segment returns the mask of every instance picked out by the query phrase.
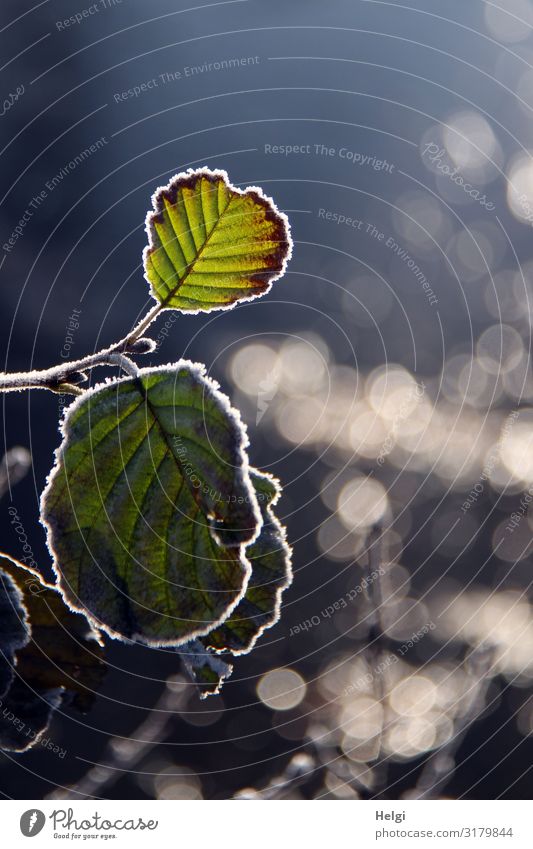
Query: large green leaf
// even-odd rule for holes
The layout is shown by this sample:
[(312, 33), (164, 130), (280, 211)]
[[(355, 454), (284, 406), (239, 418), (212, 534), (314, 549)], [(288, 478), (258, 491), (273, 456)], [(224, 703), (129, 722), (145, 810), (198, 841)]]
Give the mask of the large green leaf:
[(277, 210), (272, 200), (255, 187), (242, 191), (230, 184), (226, 172), (203, 169), (178, 174), (165, 186), (158, 189), (152, 198), (154, 210), (148, 213), (146, 225), (150, 245), (144, 251), (145, 276), (150, 285), (153, 297), (165, 308), (194, 312), (228, 308), (238, 302), (259, 296), (268, 291), (272, 282), (282, 275), (291, 252), (292, 243), (287, 217)]
[(54, 709), (58, 708), (67, 696), (75, 707), (82, 711), (88, 710), (104, 676), (106, 668), (103, 658), (103, 648), (96, 633), (90, 627), (86, 618), (70, 611), (55, 587), (45, 582), (38, 572), (0, 554), (0, 578), (5, 584), (6, 578), (16, 588), (24, 613), (28, 631), (28, 640), (15, 651), (14, 676), (10, 686), (2, 698), (2, 711), (0, 715), (0, 749), (22, 751), (39, 742), (48, 726)]
[(273, 513), (272, 508), (279, 499), (281, 488), (277, 480), (266, 474), (251, 469), (251, 476), (263, 517), (263, 525), (259, 536), (245, 551), (252, 568), (252, 572), (245, 595), (225, 622), (202, 639), (203, 644), (219, 651), (230, 651), (234, 654), (246, 653), (252, 649), (260, 635), (278, 621), (282, 594), (292, 581), (291, 552), (285, 538), (285, 530)]
[(142, 641), (149, 645), (179, 645), (206, 633), (226, 619), (246, 591), (250, 570), (243, 546), (255, 539), (261, 524), (261, 514), (249, 475), (245, 451), (246, 437), (240, 419), (213, 382), (206, 377), (203, 367), (183, 361), (162, 368), (141, 370), (136, 378), (127, 378), (97, 387), (82, 396), (69, 408), (63, 426), (63, 442), (42, 499), (41, 512), (61, 591), (71, 608), (86, 613), (95, 624), (113, 636)]

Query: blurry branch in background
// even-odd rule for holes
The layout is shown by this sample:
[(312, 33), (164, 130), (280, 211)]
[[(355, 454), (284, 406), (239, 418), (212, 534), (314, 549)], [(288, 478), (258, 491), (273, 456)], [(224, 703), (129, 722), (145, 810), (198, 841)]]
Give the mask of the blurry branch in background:
[(155, 746), (163, 742), (170, 733), (175, 716), (182, 708), (185, 689), (183, 679), (170, 677), (167, 681), (163, 692), (145, 720), (132, 732), (129, 738), (117, 736), (112, 738), (107, 745), (100, 763), (95, 765), (75, 784), (68, 788), (58, 788), (46, 798), (57, 799), (101, 798), (101, 793), (129, 773), (135, 772), (136, 768)]
[[(278, 800), (292, 797), (297, 788), (305, 788), (312, 793), (313, 789), (322, 786), (315, 798), (322, 798), (328, 795), (326, 788), (332, 777), (339, 784), (351, 789), (355, 797), (366, 797), (371, 789), (375, 792), (385, 786), (387, 775), (387, 763), (378, 764), (371, 769), (363, 767), (359, 775), (354, 775), (345, 758), (331, 741), (330, 735), (326, 733), (309, 739), (303, 746), (304, 751), (293, 757), (287, 764), (283, 772), (275, 777), (262, 789), (246, 788), (238, 792), (233, 798), (251, 800)], [(381, 610), (383, 602), (380, 577), (383, 572), (383, 526), (377, 523), (370, 530), (367, 537), (364, 593), (370, 608), (367, 618), (369, 625), (365, 654), (368, 666), (372, 673), (372, 682), (375, 700), (384, 708), (386, 693), (385, 670), (381, 670), (380, 665), (384, 644), (388, 646), (389, 640), (383, 631)], [(381, 729), (376, 750), (378, 756), (381, 749)], [(372, 782), (365, 780), (365, 774), (373, 774)]]
[[(262, 788), (246, 788), (235, 796), (240, 799), (331, 798), (349, 799), (442, 798), (460, 763), (457, 754), (467, 734), (486, 709), (488, 688), (496, 670), (497, 650), (483, 641), (468, 650), (462, 662), (427, 661), (421, 666), (403, 659), (410, 641), (393, 631), (390, 635), (387, 624), (388, 585), (381, 579), (390, 564), (384, 563), (383, 528), (375, 524), (368, 533), (364, 561), (359, 561), (364, 573), (367, 607), (360, 615), (361, 623), (367, 626), (359, 649), (345, 673), (339, 671), (349, 660), (332, 665), (325, 691), (324, 715), (308, 727), (301, 757), (292, 757), (283, 770)], [(390, 767), (395, 761), (408, 762), (419, 758), (425, 752), (426, 760), (412, 769), (410, 787), (399, 797), (395, 793), (396, 781), (390, 782)], [(398, 654), (398, 644), (403, 638), (406, 642)], [(427, 627), (414, 634), (428, 634)], [(411, 650), (418, 641), (412, 640)]]
[[(387, 640), (382, 628), (382, 610), (383, 600), (380, 576), (382, 572), (383, 550), (383, 528), (381, 524), (376, 524), (370, 530), (367, 539), (368, 563), (366, 577), (365, 595), (370, 606), (370, 626), (368, 634), (368, 644), (365, 652), (369, 669), (372, 675), (372, 684), (376, 701), (381, 705), (383, 718), (385, 716), (386, 684), (385, 678), (386, 670), (380, 668), (382, 651)], [(388, 770), (386, 761), (375, 765), (376, 783), (377, 787), (384, 787), (386, 783)], [(383, 724), (381, 724), (376, 751), (379, 757), (383, 732)]]
[(10, 491), (12, 486), (16, 484), (25, 477), (31, 466), (31, 456), (28, 450), (21, 446), (15, 446), (6, 452), (0, 463), (0, 498)]
[[(370, 607), (370, 626), (368, 636), (368, 647), (367, 651), (369, 666), (373, 671), (378, 667), (384, 640), (384, 635), (381, 620), (381, 610), (383, 601), (380, 578), (382, 563), (382, 551), (383, 527), (379, 524), (372, 527), (367, 538), (368, 564), (364, 592)], [(383, 704), (385, 692), (383, 675), (373, 675), (376, 700)]]
[(371, 770), (363, 768), (359, 775), (354, 775), (344, 756), (340, 754), (338, 749), (329, 742), (329, 735), (325, 734), (323, 738), (314, 738), (303, 744), (302, 751), (290, 759), (282, 773), (276, 776), (262, 789), (248, 787), (237, 792), (233, 798), (247, 800), (278, 800), (290, 798), (303, 798), (294, 794), (298, 788), (309, 790), (306, 798), (322, 799), (330, 796), (327, 787), (333, 777), (336, 783), (353, 791), (351, 798), (367, 798), (372, 789)]
[(352, 789), (357, 797), (366, 793), (369, 788), (363, 781), (358, 780), (350, 770), (344, 757), (331, 745), (323, 744), (318, 740), (313, 740), (304, 746), (307, 750), (299, 753), (291, 758), (283, 772), (272, 779), (264, 789), (246, 788), (237, 792), (233, 798), (243, 800), (279, 800), (293, 797), (296, 789), (305, 787), (311, 790), (318, 789), (318, 793), (310, 794), (312, 798), (323, 798), (329, 794), (324, 789), (324, 781), (328, 775), (334, 776), (339, 783)]
[(255, 788), (246, 788), (237, 792), (233, 798), (243, 800), (279, 800), (288, 798), (297, 787), (307, 784), (324, 771), (322, 767), (317, 761), (316, 756), (301, 751), (290, 760), (281, 774), (273, 778), (266, 787), (260, 790)]
[(494, 648), (490, 646), (479, 646), (472, 651), (465, 660), (464, 665), (465, 672), (473, 682), (469, 691), (471, 703), (463, 717), (458, 721), (454, 735), (440, 748), (435, 750), (429, 757), (424, 766), (414, 789), (404, 794), (404, 798), (417, 799), (435, 799), (440, 797), (442, 792), (453, 776), (457, 767), (456, 758), (457, 752), (470, 728), (481, 716), (486, 706), (486, 697), (488, 688), (492, 679), (490, 674), (492, 670), (495, 654)]

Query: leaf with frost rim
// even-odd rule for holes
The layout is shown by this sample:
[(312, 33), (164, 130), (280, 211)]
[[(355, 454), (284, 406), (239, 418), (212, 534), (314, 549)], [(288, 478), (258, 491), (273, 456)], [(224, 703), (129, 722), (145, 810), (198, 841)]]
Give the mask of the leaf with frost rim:
[[(278, 210), (273, 200), (258, 187), (252, 186), (242, 190), (232, 184), (226, 171), (204, 167), (177, 174), (164, 186), (159, 187), (152, 196), (153, 209), (147, 213), (145, 228), (150, 242), (143, 252), (145, 275), (152, 296), (163, 309), (174, 309), (193, 314), (233, 308), (238, 303), (260, 297), (269, 292), (273, 283), (283, 276), (292, 254), (293, 244), (288, 217)], [(197, 263), (209, 261), (203, 251), (227, 212), (229, 205), (244, 199), (254, 201), (254, 214), (260, 214), (275, 228), (274, 239), (263, 240), (278, 246), (270, 252), (268, 264), (240, 270), (234, 269), (227, 272), (228, 276), (234, 275), (233, 282), (247, 272), (248, 290), (226, 302), (208, 302), (203, 307), (200, 299), (178, 295), (188, 276), (200, 273), (195, 270)], [(221, 184), (232, 198), (221, 212), (217, 201), (216, 216), (211, 208), (207, 219), (204, 207), (203, 194), (200, 187), (200, 204), (201, 214), (198, 226), (191, 229), (188, 210), (184, 202), (185, 226), (176, 222), (178, 227), (183, 227), (178, 234), (170, 218), (169, 208), (176, 212), (180, 190), (194, 189), (203, 178), (212, 185), (216, 183), (218, 196)], [(169, 280), (175, 279), (174, 287), (162, 300), (155, 285), (155, 277), (170, 289)], [(252, 248), (263, 241), (251, 234), (248, 244), (248, 252), (231, 256), (250, 258)], [(198, 307), (172, 303), (173, 298), (180, 298), (199, 303)], [(219, 295), (222, 289), (238, 288), (233, 286), (224, 286), (214, 281), (210, 289)], [(195, 234), (201, 227), (205, 233), (204, 241), (198, 246)], [(193, 252), (193, 258), (187, 258), (182, 242), (188, 242), (188, 253)], [(215, 269), (202, 272), (220, 276), (225, 272)], [(153, 256), (158, 253), (159, 271), (155, 266)], [(162, 242), (161, 233), (170, 237)], [(231, 247), (231, 241), (225, 241), (226, 248)], [(206, 227), (215, 222), (208, 232)], [(214, 258), (223, 260), (223, 254)]]
[[(286, 540), (285, 530), (271, 509), (277, 504), (282, 492), (279, 481), (267, 473), (250, 468), (250, 474), (263, 515), (263, 526), (257, 539), (248, 547), (246, 552), (252, 567), (252, 572), (245, 595), (225, 622), (204, 637), (194, 640), (182, 649), (181, 656), (189, 673), (200, 689), (200, 698), (204, 699), (211, 695), (219, 694), (225, 682), (232, 675), (233, 667), (225, 660), (229, 654), (236, 656), (250, 652), (261, 635), (279, 620), (282, 595), (292, 581), (291, 557), (292, 551)], [(264, 580), (273, 567), (259, 565), (262, 557), (270, 558), (278, 554), (279, 563), (274, 564), (279, 576), (275, 579)], [(239, 635), (239, 624), (243, 622), (248, 623), (248, 637), (244, 642)], [(274, 604), (265, 610), (260, 607), (264, 603), (265, 587), (272, 587), (265, 592), (269, 602)], [(260, 611), (252, 613), (250, 607)], [(220, 661), (224, 653), (224, 662)]]
[[(7, 751), (24, 752), (37, 744), (47, 729), (54, 711), (60, 707), (65, 693), (73, 695), (72, 704), (84, 713), (88, 710), (106, 670), (100, 637), (90, 626), (85, 616), (74, 613), (65, 605), (57, 587), (46, 582), (37, 571), (0, 552), (0, 574), (6, 575), (20, 597), (27, 621), (28, 640), (16, 650), (16, 674), (2, 697), (3, 712), (0, 716), (0, 750)], [(80, 663), (79, 648), (90, 653), (91, 661)], [(6, 718), (12, 712), (22, 725), (22, 729)], [(58, 633), (52, 639), (48, 632), (56, 627)], [(30, 729), (34, 737), (26, 735)]]
[(31, 629), (26, 608), (20, 590), (9, 574), (1, 568), (1, 560), (0, 563), (0, 700), (8, 692), (13, 680), (17, 652), (28, 644), (31, 636)]
[[(248, 443), (246, 431), (237, 411), (232, 408), (228, 398), (220, 392), (216, 383), (206, 376), (204, 366), (183, 360), (175, 364), (139, 370), (137, 378), (127, 377), (98, 385), (75, 400), (66, 412), (62, 426), (63, 442), (56, 454), (56, 464), (50, 475), (41, 499), (41, 520), (47, 530), (48, 545), (52, 555), (59, 588), (66, 602), (72, 609), (85, 614), (93, 624), (115, 638), (138, 640), (148, 645), (157, 646), (165, 645), (174, 646), (182, 645), (195, 637), (204, 635), (223, 622), (236, 606), (245, 593), (251, 569), (244, 550), (258, 535), (262, 521), (254, 489), (250, 480), (246, 450)], [(233, 598), (217, 615), (200, 627), (191, 627), (186, 634), (169, 636), (153, 635), (136, 630), (129, 632), (105, 621), (100, 612), (96, 613), (89, 600), (80, 598), (77, 591), (71, 589), (67, 578), (63, 578), (62, 554), (61, 550), (63, 534), (58, 519), (55, 489), (57, 481), (64, 477), (63, 459), (67, 450), (80, 450), (80, 440), (73, 439), (73, 429), (83, 418), (84, 409), (96, 399), (100, 401), (111, 392), (118, 400), (120, 389), (133, 391), (137, 380), (170, 376), (174, 385), (173, 404), (176, 398), (175, 389), (186, 385), (176, 383), (177, 372), (182, 372), (181, 379), (187, 377), (201, 388), (204, 400), (207, 396), (235, 437), (234, 454), (235, 459), (232, 489), (243, 496), (244, 502), (242, 508), (254, 523), (246, 527), (246, 538), (228, 539), (235, 530), (220, 523), (211, 526), (211, 550), (216, 545), (226, 562), (232, 561), (242, 576), (239, 590), (232, 590)], [(214, 499), (213, 503), (219, 512), (225, 510), (221, 519), (235, 519), (222, 499)], [(184, 478), (182, 483), (191, 498), (190, 481)], [(91, 490), (91, 480), (84, 486)], [(146, 438), (146, 434), (139, 444), (141, 448)], [(115, 480), (115, 485), (124, 469), (122, 465), (122, 470)], [(98, 543), (103, 551), (103, 538)], [(179, 426), (181, 413), (175, 420)], [(143, 406), (143, 398), (136, 409)], [(94, 434), (90, 426), (87, 433)], [(117, 428), (111, 427), (109, 434)]]
[[(97, 631), (93, 630), (85, 616), (71, 611), (65, 603), (57, 586), (47, 582), (38, 571), (23, 564), (10, 556), (0, 552), (0, 571), (8, 574), (20, 593), (30, 628), (30, 640), (16, 652), (21, 661), (20, 673), (39, 680), (40, 684), (51, 688), (61, 686), (66, 690), (82, 694), (87, 691), (86, 687), (80, 687), (75, 673), (70, 674), (67, 668), (79, 666), (79, 658), (66, 656), (58, 642), (54, 640), (49, 649), (45, 644), (50, 641), (39, 634), (39, 630), (48, 631), (56, 627), (60, 636), (69, 635), (75, 641), (84, 642), (94, 650), (95, 666), (101, 666), (103, 641)], [(57, 650), (57, 657), (47, 671), (46, 663)], [(45, 679), (56, 678), (53, 682)]]
[[(263, 526), (256, 540), (247, 546), (246, 553), (252, 568), (252, 572), (246, 592), (238, 605), (222, 625), (214, 629), (206, 636), (201, 639), (201, 643), (217, 652), (230, 652), (235, 656), (248, 653), (253, 649), (260, 636), (280, 620), (282, 593), (291, 585), (293, 576), (291, 565), (292, 551), (286, 540), (286, 530), (274, 514), (273, 509), (281, 497), (282, 489), (279, 480), (267, 473), (254, 469), (250, 469), (250, 475), (255, 488), (263, 518)], [(279, 573), (277, 578), (258, 583), (254, 578), (254, 573), (268, 571), (268, 567), (261, 567), (260, 560), (264, 557), (268, 558), (276, 555), (279, 562)], [(261, 590), (267, 594), (274, 605), (269, 609), (261, 611), (257, 596), (261, 596)], [(248, 623), (249, 638), (244, 641), (238, 637), (240, 622)], [(252, 613), (249, 608), (255, 608), (256, 612)]]

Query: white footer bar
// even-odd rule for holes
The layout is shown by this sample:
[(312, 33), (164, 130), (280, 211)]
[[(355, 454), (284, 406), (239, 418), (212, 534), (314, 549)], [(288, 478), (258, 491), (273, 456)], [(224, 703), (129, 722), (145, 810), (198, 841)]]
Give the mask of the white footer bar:
[(239, 849), (247, 844), (252, 849), (331, 849), (379, 847), (404, 847), (426, 849), (442, 847), (508, 847), (514, 849), (533, 846), (533, 830), (530, 801), (415, 801), (401, 802), (339, 801), (274, 801), (266, 803), (259, 801), (120, 801), (46, 801), (4, 801), (1, 808), (2, 846), (11, 847), (26, 846), (43, 847), (78, 844), (164, 849), (197, 846), (207, 842), (216, 849)]

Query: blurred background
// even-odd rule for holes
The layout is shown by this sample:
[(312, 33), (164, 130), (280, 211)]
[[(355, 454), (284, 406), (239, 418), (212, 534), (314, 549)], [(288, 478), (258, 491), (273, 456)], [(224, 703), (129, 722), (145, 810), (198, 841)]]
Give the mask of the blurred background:
[[(57, 712), (47, 735), (66, 755), (38, 746), (24, 755), (0, 754), (0, 793), (19, 799), (92, 795), (107, 798), (214, 799), (239, 795), (302, 798), (529, 798), (533, 749), (533, 600), (532, 596), (533, 380), (531, 375), (533, 176), (533, 2), (330, 0), (192, 2), (101, 0), (96, 3), (3, 1), (0, 15), (1, 71), (0, 268), (3, 371), (41, 368), (92, 352), (124, 335), (146, 310), (149, 298), (140, 263), (151, 193), (179, 170), (203, 165), (226, 168), (234, 184), (263, 186), (290, 218), (296, 248), (288, 272), (265, 299), (213, 316), (178, 317), (165, 332), (166, 313), (152, 329), (159, 346), (150, 361), (157, 365), (185, 357), (203, 361), (242, 412), (249, 429), (251, 463), (280, 477), (285, 490), (278, 509), (294, 551), (294, 582), (284, 597), (281, 621), (242, 659), (221, 694), (202, 702), (174, 652), (107, 643), (108, 674), (87, 715), (65, 707)], [(22, 554), (6, 508), (14, 504), (42, 573), (52, 576), (37, 504), (59, 442), (60, 397), (39, 392), (2, 396), (4, 448), (21, 446), (31, 452), (33, 468), (1, 504), (2, 549), (17, 558)]]

